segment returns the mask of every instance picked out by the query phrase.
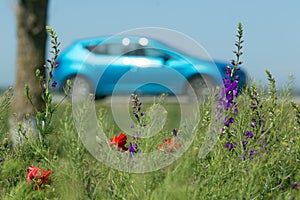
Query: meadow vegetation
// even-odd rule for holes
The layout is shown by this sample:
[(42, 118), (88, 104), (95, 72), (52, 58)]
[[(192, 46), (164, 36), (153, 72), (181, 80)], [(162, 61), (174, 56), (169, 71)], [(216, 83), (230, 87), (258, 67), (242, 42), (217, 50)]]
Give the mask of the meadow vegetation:
[[(51, 104), (46, 117), (46, 111), (40, 112), (37, 119), (42, 133), (41, 139), (27, 137), (20, 126), (19, 132), (25, 137), (25, 142), (15, 147), (12, 146), (9, 135), (8, 120), (13, 89), (8, 90), (0, 96), (0, 199), (111, 199), (287, 199), (299, 199), (300, 172), (299, 168), (300, 156), (300, 107), (292, 101), (289, 87), (279, 93), (276, 86), (276, 82), (268, 70), (265, 77), (270, 81), (268, 85), (262, 86), (252, 82), (239, 93), (235, 85), (239, 78), (235, 76), (235, 70), (239, 70), (242, 45), (242, 27), (239, 23), (238, 30), (237, 49), (235, 53), (237, 57), (232, 63), (234, 67), (228, 69), (228, 75), (220, 92), (199, 103), (200, 119), (195, 137), (191, 145), (185, 153), (170, 165), (162, 169), (151, 172), (138, 174), (120, 171), (107, 166), (93, 157), (84, 146), (75, 128), (72, 113), (72, 104), (67, 102), (55, 107), (49, 96), (45, 96), (46, 103)], [(152, 138), (141, 139), (125, 137), (114, 122), (110, 106), (104, 102), (98, 101), (96, 107), (99, 125), (110, 139), (110, 145), (114, 151), (128, 151), (128, 157), (136, 156), (143, 151), (150, 151), (156, 149), (171, 153), (182, 147), (180, 143), (176, 143), (176, 137), (182, 133), (176, 126), (179, 120), (175, 117), (180, 115), (178, 104), (161, 103), (169, 113), (167, 123), (159, 134)], [(143, 104), (140, 97), (132, 95), (132, 105), (128, 105), (132, 111), (131, 117), (140, 126), (151, 123), (147, 118), (147, 111), (151, 104)], [(223, 120), (217, 142), (206, 156), (199, 158), (199, 150), (211, 133), (209, 128), (213, 120)], [(219, 109), (225, 112), (215, 118), (215, 112)], [(49, 88), (53, 82), (50, 81), (44, 89), (49, 94)], [(56, 66), (50, 61), (50, 67), (54, 70)], [(216, 103), (217, 110), (211, 110)], [(39, 119), (47, 122), (46, 126)]]

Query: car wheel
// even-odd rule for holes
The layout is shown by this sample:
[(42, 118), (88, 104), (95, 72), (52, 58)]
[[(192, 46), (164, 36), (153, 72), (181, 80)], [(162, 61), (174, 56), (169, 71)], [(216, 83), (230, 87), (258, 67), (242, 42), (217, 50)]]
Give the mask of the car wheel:
[(205, 76), (199, 76), (201, 75), (193, 77), (188, 81), (188, 84), (186, 90), (188, 97), (192, 98), (196, 96), (198, 101), (204, 100), (210, 96), (212, 91), (216, 86), (215, 82), (209, 77)]
[[(76, 99), (83, 100), (90, 96), (93, 92), (91, 84), (89, 82), (86, 78), (78, 76), (68, 79), (71, 81), (71, 88), (70, 92), (68, 96), (69, 99)], [(66, 82), (65, 87), (66, 88), (68, 87)]]

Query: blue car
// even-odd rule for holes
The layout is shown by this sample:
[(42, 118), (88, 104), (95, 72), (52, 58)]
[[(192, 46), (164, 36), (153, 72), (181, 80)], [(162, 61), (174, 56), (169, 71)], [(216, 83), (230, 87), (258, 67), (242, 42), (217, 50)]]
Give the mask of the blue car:
[[(57, 60), (58, 65), (53, 74), (53, 78), (57, 83), (57, 88), (62, 89), (66, 87), (66, 83), (69, 78), (74, 87), (72, 92), (81, 95), (95, 94), (96, 97), (103, 97), (118, 94), (127, 94), (136, 93), (144, 95), (158, 95), (164, 93), (172, 95), (193, 95), (200, 97), (207, 95), (212, 88), (222, 84), (222, 79), (225, 77), (226, 67), (231, 64), (226, 63), (203, 60), (186, 55), (156, 40), (147, 37), (129, 36), (118, 36), (110, 37), (104, 37), (80, 40), (76, 41), (61, 53)], [(247, 78), (245, 71), (241, 70), (238, 72), (240, 77), (239, 87), (242, 88), (246, 83)]]

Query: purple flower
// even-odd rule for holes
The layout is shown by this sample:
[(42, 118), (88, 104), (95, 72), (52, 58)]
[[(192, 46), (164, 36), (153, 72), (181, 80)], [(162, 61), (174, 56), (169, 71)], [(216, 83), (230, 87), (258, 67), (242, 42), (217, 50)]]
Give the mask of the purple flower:
[(134, 128), (134, 124), (130, 124), (130, 128)]
[(226, 66), (226, 76), (229, 77), (231, 76), (231, 70), (230, 66)]
[(298, 189), (298, 183), (297, 182), (293, 182), (292, 185), (293, 190), (294, 189)]
[(3, 160), (4, 159), (0, 157), (0, 164)]
[(137, 103), (136, 101), (137, 105), (137, 110), (140, 111), (141, 111), (141, 109), (142, 101), (141, 103), (138, 97), (137, 99)]
[(137, 95), (133, 94), (131, 96), (132, 107), (133, 111), (132, 112), (135, 117), (137, 121), (139, 126), (146, 126), (146, 125), (142, 119), (142, 118), (145, 114), (145, 112), (143, 111), (141, 111), (141, 107), (142, 103), (138, 97)]
[(224, 121), (224, 125), (228, 127), (230, 126), (230, 123), (231, 125), (234, 121), (234, 118), (230, 117), (229, 119), (225, 117)]
[(258, 122), (260, 126), (263, 125), (263, 120), (261, 119), (260, 118)]
[(45, 89), (47, 88), (45, 87), (47, 87), (45, 83), (41, 86)]
[(241, 155), (239, 155), (240, 160), (243, 160), (241, 161), (245, 160), (245, 156)]
[(284, 185), (280, 185), (279, 188), (280, 190), (284, 190)]
[(256, 125), (256, 119), (252, 119), (251, 126), (253, 129)]
[(136, 140), (140, 139), (140, 138), (139, 134), (136, 133), (132, 135), (132, 138)]
[[(232, 78), (230, 77), (225, 77), (223, 80), (223, 88), (219, 96), (220, 101), (222, 101), (223, 108), (227, 110), (231, 107), (237, 104), (236, 103), (234, 100), (234, 97), (236, 97), (238, 93), (238, 80), (232, 80)], [(228, 76), (228, 74), (230, 72), (226, 72)], [(237, 112), (235, 111), (234, 111), (235, 113)]]
[(254, 136), (253, 132), (249, 131), (245, 133), (245, 138), (253, 138)]
[(135, 119), (139, 120), (139, 116), (136, 111), (135, 109), (133, 112), (133, 115), (137, 118)]
[(172, 135), (176, 137), (178, 133), (177, 129), (174, 128), (172, 132), (174, 134)]
[(234, 115), (237, 115), (238, 113), (238, 109), (236, 107), (233, 112)]
[(253, 104), (249, 107), (253, 110), (256, 110), (257, 108), (257, 106)]
[(137, 153), (138, 149), (138, 145), (134, 142), (132, 142), (130, 143), (129, 152), (130, 154)]
[(233, 143), (227, 142), (225, 145), (228, 150), (233, 150), (235, 147), (235, 145), (231, 144)]
[(246, 144), (247, 146), (248, 141), (244, 140), (242, 141), (242, 145), (245, 151), (246, 148)]
[(57, 84), (56, 80), (55, 82), (54, 80), (51, 85), (53, 88), (56, 88)]
[(236, 62), (233, 58), (231, 61), (232, 66), (233, 64), (234, 66)]
[(252, 158), (255, 154), (256, 156), (257, 151), (254, 149), (250, 149), (250, 153), (249, 158)]

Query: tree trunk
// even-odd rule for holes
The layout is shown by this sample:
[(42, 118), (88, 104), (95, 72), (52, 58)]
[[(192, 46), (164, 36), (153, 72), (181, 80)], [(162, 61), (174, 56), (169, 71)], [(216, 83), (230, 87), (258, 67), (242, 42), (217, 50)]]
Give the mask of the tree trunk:
[[(30, 119), (34, 112), (33, 108), (24, 94), (24, 88), (26, 83), (29, 87), (31, 96), (32, 95), (34, 105), (39, 109), (43, 109), (43, 104), (41, 100), (41, 90), (39, 82), (35, 74), (36, 69), (40, 69), (41, 73), (45, 74), (45, 68), (43, 67), (45, 63), (45, 54), (47, 34), (45, 29), (47, 17), (48, 0), (19, 0), (16, 11), (17, 29), (18, 47), (17, 56), (16, 79), (15, 85), (14, 98), (12, 106), (12, 110), (14, 121), (21, 121)], [(14, 133), (12, 133), (14, 138)]]

